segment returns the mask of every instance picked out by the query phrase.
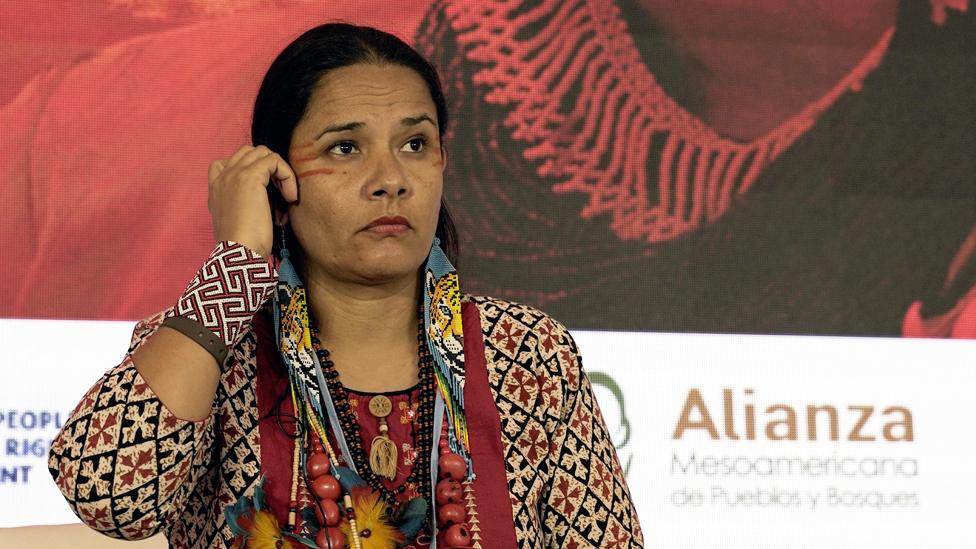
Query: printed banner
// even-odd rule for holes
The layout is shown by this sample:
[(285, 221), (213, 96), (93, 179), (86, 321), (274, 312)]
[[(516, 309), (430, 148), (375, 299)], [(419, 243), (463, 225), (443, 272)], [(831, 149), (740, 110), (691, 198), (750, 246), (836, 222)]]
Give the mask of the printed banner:
[(903, 339), (575, 332), (588, 370), (613, 373), (597, 391), (601, 406), (615, 439), (650, 547), (665, 549), (755, 549), (761, 547), (891, 549), (917, 549), (967, 539), (975, 473), (967, 462), (976, 444), (961, 428), (969, 412), (971, 390), (976, 384), (976, 342), (945, 340), (912, 341)]

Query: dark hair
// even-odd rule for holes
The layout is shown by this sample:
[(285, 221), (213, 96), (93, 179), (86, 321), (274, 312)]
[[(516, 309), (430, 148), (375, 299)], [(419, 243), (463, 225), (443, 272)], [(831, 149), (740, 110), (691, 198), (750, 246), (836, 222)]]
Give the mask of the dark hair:
[[(264, 145), (287, 160), (294, 129), (305, 115), (310, 97), (321, 78), (334, 69), (362, 63), (399, 65), (413, 70), (424, 80), (435, 105), (442, 147), (448, 115), (440, 80), (434, 67), (410, 46), (395, 36), (374, 28), (343, 23), (327, 23), (308, 30), (284, 49), (272, 63), (263, 80), (255, 101), (251, 134), (253, 146)], [(459, 245), (456, 227), (442, 197), (435, 235), (441, 240), (441, 246), (450, 260), (456, 265), (459, 253)], [(274, 185), (268, 185), (269, 193), (273, 207), (286, 211), (287, 205)], [(278, 256), (280, 243), (275, 237), (273, 252)]]

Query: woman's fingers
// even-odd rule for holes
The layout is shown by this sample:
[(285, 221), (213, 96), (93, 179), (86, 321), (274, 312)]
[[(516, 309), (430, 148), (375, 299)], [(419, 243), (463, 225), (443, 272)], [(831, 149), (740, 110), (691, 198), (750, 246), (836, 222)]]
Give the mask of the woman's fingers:
[(247, 168), (251, 166), (259, 160), (267, 156), (275, 154), (275, 153), (265, 146), (252, 147), (237, 159), (236, 164), (243, 168)]
[(220, 174), (226, 166), (226, 161), (222, 160), (216, 160), (210, 163), (208, 174), (208, 180), (212, 183)]
[(286, 202), (291, 203), (298, 200), (297, 177), (288, 163), (279, 155), (265, 148), (262, 152), (260, 147), (241, 159), (241, 163), (253, 159), (253, 162), (245, 168), (266, 174), (262, 182), (266, 185), (274, 180), (279, 191)]
[(243, 146), (230, 159), (213, 161), (209, 168), (209, 184), (208, 203), (217, 240), (230, 240), (244, 244), (263, 257), (270, 253), (274, 236), (271, 206), (265, 188), (273, 180), (285, 200), (290, 203), (298, 201), (297, 176), (285, 160), (265, 146)]
[(286, 202), (291, 203), (298, 201), (297, 177), (292, 169), (280, 155), (275, 154), (268, 158), (268, 162), (273, 162), (271, 169), (271, 177), (276, 181), (278, 190)]
[(235, 165), (242, 157), (255, 149), (255, 147), (248, 145), (244, 145), (229, 158), (226, 165), (230, 166)]

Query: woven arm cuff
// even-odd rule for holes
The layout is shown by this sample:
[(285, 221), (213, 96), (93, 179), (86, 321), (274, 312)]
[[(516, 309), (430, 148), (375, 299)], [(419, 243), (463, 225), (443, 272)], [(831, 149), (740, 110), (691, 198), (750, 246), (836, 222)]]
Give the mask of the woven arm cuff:
[(221, 241), (215, 248), (206, 262), (190, 282), (171, 316), (179, 316), (195, 321), (210, 331), (227, 347), (233, 347), (254, 315), (271, 295), (276, 285), (278, 274), (270, 262), (243, 245), (229, 241)]

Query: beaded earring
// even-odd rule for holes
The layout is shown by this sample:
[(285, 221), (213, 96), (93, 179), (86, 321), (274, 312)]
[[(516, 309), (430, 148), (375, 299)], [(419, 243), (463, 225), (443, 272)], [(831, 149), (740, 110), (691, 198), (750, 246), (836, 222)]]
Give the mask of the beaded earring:
[(277, 227), (280, 229), (280, 235), (279, 256), (283, 261), (290, 256), (289, 251), (287, 247), (286, 237), (287, 225), (281, 225)]

